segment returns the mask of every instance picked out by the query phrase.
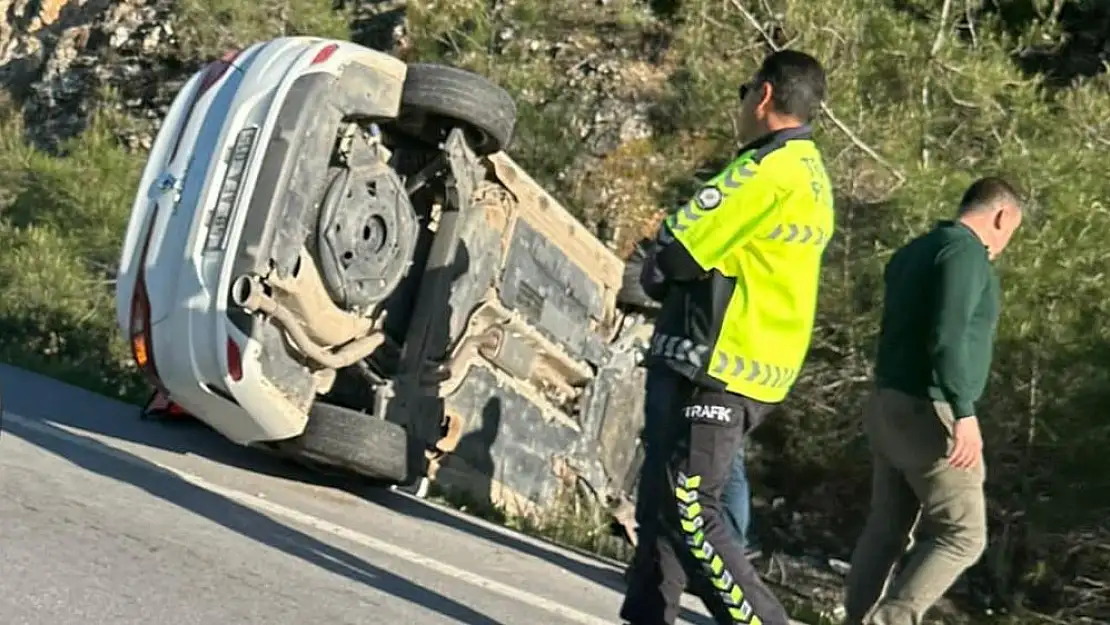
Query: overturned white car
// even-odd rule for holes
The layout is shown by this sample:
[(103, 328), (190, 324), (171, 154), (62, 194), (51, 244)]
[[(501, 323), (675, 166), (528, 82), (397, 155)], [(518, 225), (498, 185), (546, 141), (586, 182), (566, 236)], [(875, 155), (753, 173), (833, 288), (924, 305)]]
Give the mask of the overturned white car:
[(481, 76), (446, 66), (414, 64), (344, 41), (290, 36), (263, 42), (215, 61), (192, 77), (178, 94), (156, 138), (138, 189), (122, 252), (116, 298), (119, 325), (130, 341), (134, 358), (153, 384), (186, 410), (237, 444), (263, 446), (312, 462), (403, 485), (429, 475), (483, 486), (501, 503), (518, 506), (550, 501), (561, 480), (583, 480), (604, 504), (627, 507), (638, 464), (637, 441), (642, 421), (643, 371), (638, 365), (651, 328), (637, 312), (617, 306), (625, 265), (501, 151), (510, 143), (517, 115), (511, 96)]

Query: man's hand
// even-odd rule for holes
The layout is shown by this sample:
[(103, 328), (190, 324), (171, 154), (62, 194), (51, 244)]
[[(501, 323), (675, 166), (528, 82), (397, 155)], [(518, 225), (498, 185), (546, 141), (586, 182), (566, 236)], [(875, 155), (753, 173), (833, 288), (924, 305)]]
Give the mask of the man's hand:
[(949, 457), (949, 462), (954, 468), (967, 469), (975, 467), (980, 460), (983, 446), (981, 433), (977, 417), (970, 416), (956, 420), (954, 427), (954, 447)]
[(641, 287), (646, 295), (658, 303), (662, 303), (666, 297), (669, 287), (666, 277), (659, 269), (656, 260), (656, 255), (659, 245), (653, 241), (642, 241), (635, 255), (640, 257), (641, 264), (639, 282)]

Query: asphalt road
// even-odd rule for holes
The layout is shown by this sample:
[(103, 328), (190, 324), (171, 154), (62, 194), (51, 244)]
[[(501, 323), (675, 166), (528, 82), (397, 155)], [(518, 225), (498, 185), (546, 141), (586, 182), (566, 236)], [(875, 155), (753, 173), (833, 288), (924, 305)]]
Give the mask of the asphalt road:
[[(617, 567), (387, 489), (343, 489), (263, 454), (232, 445), (202, 426), (139, 422), (137, 408), (0, 364), (0, 390), (4, 411), (0, 447), (0, 620), (6, 625), (264, 625), (345, 624), (604, 625), (620, 623), (621, 575)], [(687, 595), (687, 623), (711, 623), (697, 600)]]

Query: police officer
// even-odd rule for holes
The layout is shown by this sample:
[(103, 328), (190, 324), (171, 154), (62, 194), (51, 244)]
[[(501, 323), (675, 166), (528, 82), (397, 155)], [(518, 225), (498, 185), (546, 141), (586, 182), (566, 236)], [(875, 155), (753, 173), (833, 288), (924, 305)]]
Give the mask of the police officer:
[(688, 582), (720, 624), (788, 625), (788, 615), (746, 559), (722, 510), (721, 494), (743, 440), (786, 395), (795, 382), (809, 346), (814, 320), (822, 256), (834, 229), (833, 191), (808, 125), (825, 97), (826, 79), (822, 65), (809, 54), (785, 49), (767, 57), (751, 81), (741, 86), (741, 129), (747, 142), (735, 160), (662, 223), (640, 278), (647, 293), (662, 302), (649, 355), (647, 428), (662, 428), (648, 434), (640, 495), (648, 499), (621, 617), (632, 625), (672, 625), (679, 613), (679, 600)]

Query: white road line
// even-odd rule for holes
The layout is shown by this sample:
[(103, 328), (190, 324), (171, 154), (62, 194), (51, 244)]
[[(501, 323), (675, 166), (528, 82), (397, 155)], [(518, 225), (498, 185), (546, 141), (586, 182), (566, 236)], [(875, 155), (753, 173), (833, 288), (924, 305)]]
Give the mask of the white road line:
[(9, 413), (4, 413), (2, 419), (33, 431), (65, 441), (97, 453), (107, 455), (136, 467), (148, 469), (160, 469), (196, 486), (241, 504), (335, 536), (390, 556), (414, 563), (441, 574), (584, 625), (612, 625), (615, 619), (605, 619), (570, 608), (551, 600), (450, 565), (435, 559), (374, 538), (354, 530), (247, 493), (212, 483), (194, 474), (147, 459), (139, 459), (129, 454), (98, 443), (93, 443), (80, 436)]

